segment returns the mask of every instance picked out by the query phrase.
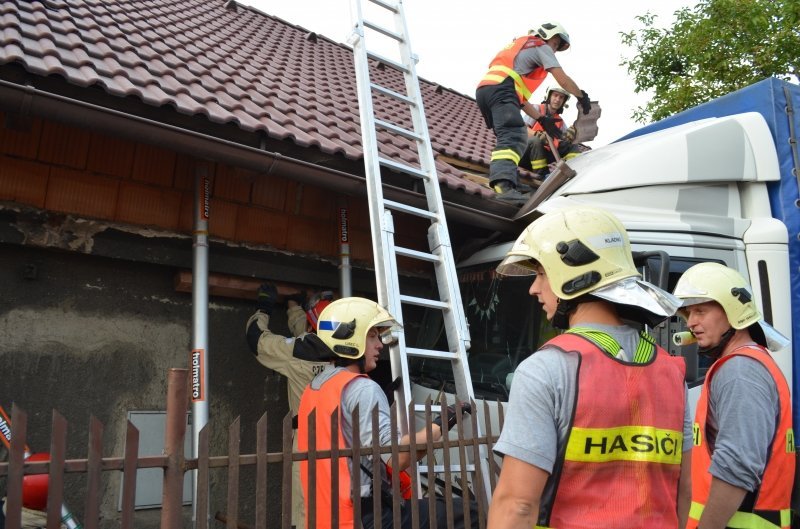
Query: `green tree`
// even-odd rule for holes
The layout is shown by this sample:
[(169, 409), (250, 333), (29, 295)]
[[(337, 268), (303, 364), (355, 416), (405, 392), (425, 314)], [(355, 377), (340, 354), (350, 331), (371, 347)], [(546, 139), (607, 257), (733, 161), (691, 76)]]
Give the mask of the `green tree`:
[(623, 45), (633, 49), (635, 53), (632, 58), (623, 58), (621, 65), (634, 77), (636, 93), (651, 91), (655, 94), (648, 103), (635, 109), (632, 118), (639, 123), (655, 121), (771, 76), (796, 82), (800, 79), (800, 0), (701, 0), (693, 7), (685, 7), (675, 12), (675, 22), (671, 28), (656, 28), (656, 16), (649, 13), (635, 17), (642, 27), (621, 35)]

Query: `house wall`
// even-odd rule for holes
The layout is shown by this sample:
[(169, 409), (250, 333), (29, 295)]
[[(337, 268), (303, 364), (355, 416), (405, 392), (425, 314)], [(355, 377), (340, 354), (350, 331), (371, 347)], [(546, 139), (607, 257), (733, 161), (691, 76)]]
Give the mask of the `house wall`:
[[(69, 421), (67, 458), (85, 458), (90, 415), (104, 423), (104, 456), (122, 456), (128, 410), (164, 410), (167, 370), (172, 367), (186, 367), (192, 332), (191, 294), (175, 291), (176, 272), (192, 268), (193, 170), (204, 164), (211, 178), (210, 271), (325, 288), (336, 288), (338, 248), (338, 204), (345, 199), (324, 190), (191, 157), (146, 144), (134, 143), (39, 119), (22, 120), (0, 113), (0, 286), (0, 403), (10, 412), (12, 401), (28, 413), (28, 443), (34, 451), (48, 451), (53, 408)], [(226, 454), (228, 425), (241, 416), (243, 454), (255, 450), (255, 421), (269, 409), (269, 450), (280, 451), (280, 425), (288, 409), (284, 378), (256, 363), (244, 340), (244, 324), (253, 310), (252, 300), (212, 297), (209, 306), (209, 365), (212, 454)], [(368, 275), (372, 260), (366, 199), (349, 197), (350, 241), (357, 285), (374, 290), (374, 276)], [(106, 475), (102, 509), (104, 527), (116, 526), (119, 478)], [(242, 477), (241, 520), (252, 520), (254, 487), (245, 472)], [(79, 518), (84, 504), (81, 479), (67, 476), (71, 489), (66, 501)], [(226, 474), (214, 475), (211, 512), (224, 509)], [(137, 527), (158, 527), (158, 510), (138, 513)], [(273, 331), (288, 334), (284, 313), (278, 309), (271, 323)], [(279, 480), (270, 481), (270, 505), (279, 505)], [(425, 227), (413, 226), (422, 239), (399, 241), (410, 246), (424, 241)], [(269, 509), (270, 527), (279, 526), (278, 507)], [(409, 231), (405, 220), (397, 231)]]
[[(5, 244), (0, 245), (0, 336), (1, 403), (10, 412), (12, 402), (28, 413), (28, 444), (33, 451), (48, 451), (53, 408), (68, 421), (67, 458), (87, 458), (86, 446), (91, 415), (104, 424), (104, 456), (123, 456), (128, 411), (164, 411), (168, 368), (186, 366), (192, 335), (191, 294), (174, 292), (172, 267)], [(228, 425), (238, 416), (242, 417), (242, 453), (252, 453), (255, 448), (254, 425), (263, 412), (269, 410), (269, 450), (280, 451), (280, 423), (288, 411), (284, 378), (260, 365), (251, 354), (243, 337), (244, 324), (254, 308), (248, 300), (217, 298), (208, 303), (209, 345), (208, 353), (210, 418), (212, 454), (226, 454)], [(119, 494), (119, 475), (105, 472), (102, 514), (106, 524), (114, 525)], [(80, 516), (83, 506), (83, 480), (67, 474), (67, 504)], [(213, 512), (224, 508), (225, 474), (215, 476), (221, 481), (212, 490)], [(252, 485), (242, 481), (243, 516), (252, 510)], [(271, 325), (276, 332), (288, 333), (284, 313), (277, 310)], [(158, 513), (141, 512), (138, 516), (143, 527), (158, 526)], [(278, 499), (280, 493), (277, 480), (269, 493)], [(272, 513), (276, 525), (278, 513)]]
[[(219, 239), (263, 245), (275, 249), (333, 258), (337, 257), (337, 206), (339, 198), (322, 189), (297, 184), (278, 175), (267, 176), (225, 165), (202, 160), (202, 152), (194, 158), (144, 143), (134, 143), (49, 121), (32, 118), (9, 129), (7, 116), (0, 112), (0, 118), (7, 123), (0, 131), (0, 199), (48, 210), (131, 225), (146, 226), (188, 235), (192, 231), (194, 170), (203, 164), (212, 182), (209, 227), (211, 236)], [(366, 200), (350, 200), (351, 251), (354, 262), (372, 262)]]

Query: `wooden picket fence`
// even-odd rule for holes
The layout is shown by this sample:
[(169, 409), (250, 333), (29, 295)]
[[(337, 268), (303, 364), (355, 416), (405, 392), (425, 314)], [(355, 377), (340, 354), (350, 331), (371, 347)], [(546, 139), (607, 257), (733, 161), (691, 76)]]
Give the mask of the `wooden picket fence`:
[[(87, 459), (65, 459), (67, 421), (54, 410), (49, 462), (25, 462), (27, 419), (25, 412), (15, 405), (12, 409), (11, 419), (12, 431), (8, 462), (0, 462), (0, 478), (7, 478), (6, 529), (19, 529), (22, 517), (22, 481), (25, 474), (49, 474), (47, 529), (59, 529), (63, 522), (70, 529), (79, 528), (78, 518), (85, 529), (99, 529), (103, 472), (121, 472), (121, 500), (119, 524), (122, 529), (133, 528), (137, 469), (158, 468), (163, 469), (163, 490), (160, 521), (161, 529), (179, 529), (185, 526), (183, 499), (184, 473), (196, 470), (196, 492), (193, 505), (195, 513), (209, 513), (210, 469), (227, 469), (226, 510), (213, 516), (228, 529), (266, 529), (269, 500), (267, 490), (268, 479), (276, 479), (275, 471), (268, 473), (269, 463), (280, 463), (281, 497), (281, 529), (291, 529), (292, 462), (308, 460), (310, 469), (315, 468), (314, 461), (352, 457), (357, 462), (362, 455), (372, 455), (375, 466), (372, 473), (376, 475), (379, 456), (388, 454), (388, 463), (396, 462), (401, 451), (425, 452), (425, 461), (432, 465), (441, 458), (443, 464), (435, 466), (436, 473), (425, 473), (418, 484), (416, 461), (409, 468), (413, 490), (427, 498), (428, 512), (421, 512), (417, 502), (409, 502), (414, 528), (418, 527), (420, 515), (434, 521), (435, 494), (444, 498), (450, 528), (453, 514), (450, 498), (460, 495), (477, 507), (477, 522), (470, 519), (466, 508), (463, 516), (476, 527), (485, 528), (489, 500), (484, 492), (494, 489), (499, 468), (492, 451), (502, 424), (502, 407), (498, 405), (500, 423), (493, 433), (488, 404), (483, 404), (482, 436), (470, 434), (478, 430), (478, 413), (461, 416), (452, 432), (437, 442), (427, 442), (425, 446), (403, 445), (380, 446), (377, 440), (377, 428), (373, 428), (372, 446), (334, 447), (329, 450), (315, 450), (313, 427), (309, 432), (309, 449), (303, 452), (292, 449), (293, 430), (291, 416), (283, 419), (281, 452), (267, 452), (267, 414), (257, 422), (256, 452), (252, 454), (240, 454), (240, 419), (236, 419), (228, 429), (228, 455), (210, 456), (208, 425), (199, 433), (198, 458), (187, 458), (184, 452), (184, 439), (187, 432), (188, 370), (171, 368), (168, 377), (165, 447), (163, 455), (138, 457), (139, 431), (128, 420), (124, 455), (120, 457), (102, 457), (103, 424), (91, 417)], [(254, 524), (239, 519), (239, 469), (256, 466)], [(64, 504), (64, 477), (66, 473), (85, 474), (85, 500), (79, 517), (70, 519), (72, 514)], [(397, 473), (392, 476), (392, 511), (399, 512), (401, 497)], [(211, 517), (198, 514), (194, 523), (195, 529), (208, 529)], [(432, 403), (427, 400), (424, 423), (431, 432)], [(375, 500), (373, 507), (375, 520), (380, 520), (382, 504)], [(331, 516), (334, 527), (338, 521), (337, 502), (333, 501)], [(353, 465), (353, 483), (359, 483), (360, 465)], [(488, 460), (489, 476), (482, 475), (480, 460)], [(310, 509), (308, 527), (316, 527), (315, 513)], [(360, 502), (354, 502), (355, 520), (360, 520)], [(332, 491), (338, 491), (339, 476), (334, 473)], [(372, 410), (373, 425), (377, 425), (377, 410)], [(314, 473), (310, 471), (309, 481), (313, 492)], [(392, 427), (397, 427), (393, 408)], [(413, 404), (407, 412), (414, 417)], [(312, 492), (309, 502), (316, 501)]]

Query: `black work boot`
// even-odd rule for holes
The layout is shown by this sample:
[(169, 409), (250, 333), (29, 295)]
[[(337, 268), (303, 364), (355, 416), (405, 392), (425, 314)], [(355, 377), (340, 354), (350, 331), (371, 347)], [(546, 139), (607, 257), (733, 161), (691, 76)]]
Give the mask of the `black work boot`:
[(521, 205), (527, 202), (530, 193), (522, 193), (516, 189), (513, 183), (508, 180), (498, 180), (492, 187), (496, 194), (494, 198), (509, 203)]

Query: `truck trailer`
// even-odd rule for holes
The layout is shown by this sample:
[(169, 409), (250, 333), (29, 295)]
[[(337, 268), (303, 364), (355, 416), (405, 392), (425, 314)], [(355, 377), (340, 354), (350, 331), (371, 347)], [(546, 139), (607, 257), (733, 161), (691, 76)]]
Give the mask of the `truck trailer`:
[[(682, 273), (694, 264), (705, 261), (719, 262), (737, 269), (749, 280), (765, 320), (791, 340), (791, 346), (772, 352), (792, 389), (794, 424), (800, 424), (797, 399), (800, 350), (800, 172), (797, 141), (800, 119), (795, 111), (800, 105), (800, 86), (770, 78), (634, 131), (609, 145), (590, 151), (568, 162), (576, 174), (545, 196), (540, 193), (520, 218), (520, 230), (542, 213), (567, 206), (590, 205), (609, 209), (622, 221), (629, 233), (635, 258), (644, 278), (671, 292)], [(495, 268), (514, 242), (508, 241), (485, 247), (459, 262), (458, 275), (471, 335), (469, 366), (476, 397), (501, 405), (506, 401), (516, 366), (556, 333), (546, 320), (537, 302), (527, 294), (530, 278), (496, 277)], [(677, 347), (671, 336), (686, 329), (683, 319), (676, 316), (649, 330), (666, 351), (686, 358), (692, 415), (710, 360), (698, 355), (696, 345)], [(432, 363), (422, 361), (409, 367), (419, 393), (448, 389), (448, 382)]]

